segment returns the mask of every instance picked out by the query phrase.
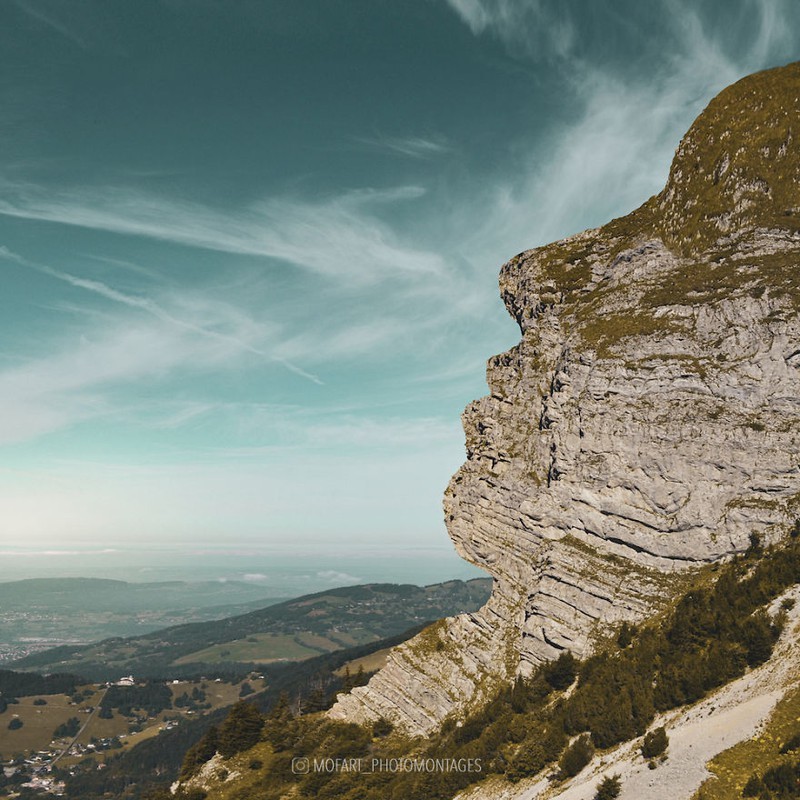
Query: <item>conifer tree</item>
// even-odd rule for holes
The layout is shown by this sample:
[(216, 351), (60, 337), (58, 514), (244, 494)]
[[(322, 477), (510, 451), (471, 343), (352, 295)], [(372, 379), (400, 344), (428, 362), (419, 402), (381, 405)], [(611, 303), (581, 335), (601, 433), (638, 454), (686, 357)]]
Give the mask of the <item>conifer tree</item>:
[(234, 705), (219, 731), (218, 751), (226, 758), (250, 748), (260, 741), (264, 720), (258, 710), (253, 705), (243, 701), (239, 701)]
[(607, 776), (599, 783), (594, 800), (615, 800), (619, 795), (621, 791), (621, 784), (619, 775)]
[(547, 682), (556, 690), (562, 690), (568, 688), (575, 680), (577, 673), (577, 661), (569, 651), (564, 651), (557, 659), (546, 667), (544, 675)]
[(342, 685), (341, 692), (346, 694), (350, 692), (355, 685), (353, 677), (350, 670), (349, 665), (346, 664), (344, 674), (342, 680)]
[(184, 780), (195, 774), (201, 766), (211, 759), (217, 751), (219, 742), (219, 729), (215, 726), (211, 726), (201, 739), (192, 747), (186, 752), (180, 774), (180, 779)]
[(279, 752), (290, 749), (295, 744), (298, 728), (291, 707), (288, 695), (284, 691), (279, 697), (275, 705), (268, 715), (265, 724), (265, 738), (272, 746), (275, 751)]
[(315, 686), (304, 700), (303, 705), (303, 713), (313, 713), (324, 710), (327, 706), (327, 699), (324, 689), (320, 686)]
[(655, 729), (645, 735), (641, 748), (642, 755), (648, 759), (657, 757), (666, 751), (669, 741), (665, 728), (662, 726)]

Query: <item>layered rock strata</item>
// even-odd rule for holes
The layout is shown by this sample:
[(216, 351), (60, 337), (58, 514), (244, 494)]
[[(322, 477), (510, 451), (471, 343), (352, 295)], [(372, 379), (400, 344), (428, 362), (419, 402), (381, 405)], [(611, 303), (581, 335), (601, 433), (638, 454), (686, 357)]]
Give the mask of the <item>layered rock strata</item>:
[(448, 530), (460, 555), (494, 576), (493, 596), (480, 612), (445, 620), (395, 650), (370, 683), (339, 700), (330, 715), (362, 723), (383, 716), (411, 733), (429, 733), (449, 715), (481, 702), (499, 684), (568, 649), (580, 657), (622, 620), (639, 620), (658, 609), (677, 589), (685, 570), (746, 549), (751, 534), (778, 535), (797, 514), (800, 474), (800, 154), (795, 138), (800, 132), (800, 68), (797, 64), (748, 77), (722, 92), (699, 117), (678, 147), (665, 190), (627, 217), (513, 258), (500, 271), (500, 293), (521, 331), (520, 344), (488, 361), (489, 395), (472, 403), (463, 414), (468, 458), (447, 488), (444, 505)]

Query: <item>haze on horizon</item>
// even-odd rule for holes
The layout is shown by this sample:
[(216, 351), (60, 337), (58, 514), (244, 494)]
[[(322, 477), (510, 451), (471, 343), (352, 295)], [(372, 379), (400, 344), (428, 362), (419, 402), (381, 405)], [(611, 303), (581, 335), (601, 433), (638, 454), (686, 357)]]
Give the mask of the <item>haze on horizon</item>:
[(36, 549), (141, 547), (233, 542), (288, 547), (448, 547), (441, 514), (441, 491), (464, 457), (459, 412), (485, 391), (484, 362), (517, 341), (518, 333), (497, 296), (497, 269), (515, 253), (626, 214), (662, 187), (678, 139), (712, 95), (744, 74), (797, 59), (800, 7), (789, 0), (619, 2), (456, 0), (219, 3), (208, 0), (121, 3), (15, 0), (0, 7), (0, 95), (2, 102), (0, 189), (0, 334), (0, 544)]

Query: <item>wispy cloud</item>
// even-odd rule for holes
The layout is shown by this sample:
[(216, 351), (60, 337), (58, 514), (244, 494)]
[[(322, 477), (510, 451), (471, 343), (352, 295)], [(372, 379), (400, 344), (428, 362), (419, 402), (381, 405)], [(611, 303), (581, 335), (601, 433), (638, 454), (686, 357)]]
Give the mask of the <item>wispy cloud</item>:
[(258, 460), (294, 453), (336, 454), (377, 452), (398, 453), (451, 445), (458, 442), (460, 425), (458, 419), (402, 413), (402, 403), (389, 408), (380, 408), (368, 402), (363, 408), (328, 408), (321, 410), (305, 407), (243, 401), (205, 401), (178, 398), (132, 402), (116, 416), (144, 428), (172, 430), (197, 424), (209, 426), (217, 435), (213, 443), (199, 442), (185, 452), (194, 462)]
[(213, 403), (197, 401), (187, 401), (165, 415), (161, 414), (153, 426), (159, 429), (174, 429), (182, 427), (189, 423), (205, 416), (217, 409), (218, 405)]
[[(60, 351), (43, 358), (29, 359), (25, 364), (0, 370), (0, 445), (26, 441), (85, 422), (105, 419), (130, 423), (139, 428), (174, 429), (219, 410), (219, 404), (207, 401), (193, 400), (157, 408), (126, 395), (126, 391), (145, 383), (158, 395), (161, 385), (197, 374), (215, 374), (221, 376), (238, 367), (240, 351), (236, 345), (202, 337), (190, 336), (175, 327), (155, 321), (149, 324), (128, 319), (65, 343)], [(237, 420), (228, 427), (231, 437), (242, 427), (242, 420)]]
[[(456, 368), (449, 350), (445, 362), (421, 362), (417, 385), (439, 391), (430, 371), (461, 381), (495, 347), (486, 341), (506, 323), (494, 290), (497, 265), (514, 253), (630, 210), (662, 186), (676, 142), (702, 104), (719, 89), (788, 44), (783, 3), (751, 2), (750, 36), (735, 54), (724, 48), (715, 31), (687, 4), (673, 0), (671, 20), (674, 53), (662, 53), (656, 75), (622, 74), (567, 56), (577, 29), (568, 4), (495, 0), (448, 0), (476, 36), (494, 34), (515, 49), (520, 38), (535, 42), (540, 30), (563, 31), (550, 42), (550, 57), (561, 58), (577, 119), (551, 129), (544, 160), (541, 148), (518, 146), (504, 172), (480, 176), (481, 186), (411, 186), (353, 191), (315, 201), (274, 197), (238, 210), (222, 210), (120, 188), (53, 190), (22, 184), (0, 183), (0, 213), (168, 241), (229, 253), (261, 256), (294, 265), (303, 281), (289, 300), (298, 306), (283, 316), (291, 321), (279, 329), (237, 307), (200, 292), (167, 293), (162, 283), (156, 296), (117, 288), (112, 282), (30, 263), (6, 251), (3, 255), (127, 312), (152, 318), (152, 326), (137, 318), (127, 334), (120, 318), (47, 360), (30, 363), (26, 379), (35, 389), (22, 392), (22, 372), (7, 370), (0, 377), (24, 420), (36, 413), (20, 430), (53, 430), (89, 416), (114, 413), (106, 387), (190, 368), (189, 360), (223, 369), (225, 359), (248, 354), (279, 362), (312, 381), (319, 378), (295, 363), (343, 365), (366, 356), (382, 359), (421, 354), (457, 335), (465, 342)], [(376, 137), (363, 143), (416, 157), (443, 152), (445, 139)], [(160, 424), (179, 428), (216, 411), (201, 397), (164, 416)], [(403, 230), (390, 219), (397, 203), (420, 203), (421, 216), (430, 215), (433, 234), (424, 237), (425, 224)], [(53, 378), (70, 372), (81, 379), (74, 385)], [(104, 365), (118, 357), (123, 369), (118, 375)], [(558, 25), (547, 27), (551, 15), (559, 14)], [(334, 435), (319, 428), (319, 442)], [(144, 357), (148, 346), (155, 351), (152, 360)], [(363, 441), (381, 438), (372, 430)], [(480, 325), (480, 341), (470, 335)]]
[(447, 445), (458, 440), (459, 424), (457, 420), (445, 420), (434, 417), (396, 417), (381, 418), (371, 415), (336, 414), (324, 419), (306, 411), (293, 412), (270, 407), (218, 407), (217, 412), (228, 415), (241, 432), (246, 431), (246, 439), (259, 443), (213, 449), (214, 456), (237, 459), (246, 458), (260, 458), (279, 449), (284, 450), (296, 449), (306, 453), (337, 452), (364, 452), (376, 450), (388, 453), (397, 453)]
[(477, 36), (488, 31), (516, 51), (521, 51), (537, 58), (553, 55), (567, 56), (577, 38), (574, 23), (567, 10), (567, 3), (553, 3), (546, 0), (445, 0)]
[(95, 341), (82, 338), (69, 344), (60, 352), (45, 358), (31, 360), (23, 366), (0, 371), (0, 444), (23, 441), (90, 419), (96, 419), (113, 413), (118, 409), (110, 401), (108, 391), (111, 387), (147, 379), (154, 380), (179, 367), (186, 367), (198, 358), (218, 363), (230, 353), (218, 346), (198, 347), (196, 342), (166, 326), (157, 324), (144, 326), (127, 325), (116, 330), (104, 331), (101, 338)]
[(48, 13), (47, 4), (40, 1), (20, 0), (14, 0), (14, 4), (22, 11), (35, 20), (40, 23), (76, 44), (83, 49), (86, 49), (87, 45), (84, 39), (69, 26), (58, 17), (57, 13)]
[(426, 304), (418, 309), (419, 320), (414, 312), (398, 313), (399, 309), (387, 310), (385, 316), (377, 313), (381, 301), (376, 301), (373, 306), (362, 309), (357, 308), (349, 311), (344, 319), (336, 321), (329, 319), (319, 320), (327, 332), (321, 331), (318, 325), (312, 324), (281, 342), (277, 349), (279, 354), (290, 360), (297, 359), (323, 362), (332, 359), (354, 359), (366, 354), (393, 351), (398, 355), (419, 338), (425, 328), (437, 328), (441, 321), (431, 314)]
[[(522, 148), (514, 174), (489, 183), (480, 202), (459, 212), (473, 223), (465, 227), (472, 252), (485, 252), (489, 243), (506, 242), (506, 256), (604, 222), (633, 209), (663, 187), (675, 147), (693, 119), (721, 88), (788, 51), (789, 5), (782, 0), (772, 3), (756, 0), (746, 3), (752, 13), (741, 16), (747, 25), (738, 38), (723, 34), (685, 0), (670, 0), (666, 17), (657, 32), (644, 31), (655, 38), (646, 55), (659, 61), (640, 71), (630, 66), (623, 74), (598, 56), (591, 61), (575, 49), (578, 4), (516, 0), (446, 0), (476, 35), (494, 34), (517, 56), (535, 59), (544, 55), (558, 59), (568, 93), (563, 100), (575, 109), (578, 119), (552, 129), (546, 142), (547, 158), (541, 158), (541, 143), (535, 150)], [(736, 38), (737, 49), (729, 47), (732, 38)]]
[(316, 573), (317, 577), (335, 585), (341, 585), (359, 583), (364, 579), (347, 573), (334, 570), (323, 570)]
[[(322, 383), (318, 377), (302, 369), (289, 361), (283, 356), (275, 356), (254, 345), (249, 341), (234, 334), (219, 331), (186, 319), (180, 318), (164, 309), (160, 304), (150, 298), (132, 295), (118, 290), (100, 281), (78, 277), (25, 259), (4, 247), (0, 247), (0, 257), (78, 288), (100, 296), (115, 303), (144, 312), (161, 321), (185, 330), (220, 342), (267, 359), (278, 362), (291, 371), (318, 384)], [(250, 329), (260, 327), (263, 335), (265, 325), (257, 326), (252, 320), (248, 320)]]
[(167, 276), (153, 269), (132, 262), (124, 259), (114, 258), (92, 254), (82, 254), (82, 257), (100, 264), (103, 264), (118, 271), (127, 271), (162, 283), (167, 281)]
[(53, 222), (121, 234), (147, 237), (199, 248), (279, 260), (311, 273), (362, 285), (418, 275), (435, 275), (447, 270), (446, 262), (437, 253), (411, 246), (401, 241), (391, 227), (372, 213), (372, 209), (383, 204), (416, 199), (425, 192), (419, 187), (403, 187), (380, 191), (358, 191), (315, 202), (304, 202), (288, 199), (269, 199), (233, 213), (120, 188), (85, 189), (57, 192), (30, 185), (0, 183), (0, 215)]
[(390, 154), (404, 156), (419, 159), (426, 159), (441, 155), (452, 150), (451, 146), (443, 139), (438, 138), (377, 136), (373, 137), (356, 137), (355, 141), (372, 149), (383, 151)]
[[(279, 341), (280, 327), (253, 318), (237, 306), (188, 291), (159, 302), (148, 297), (124, 293), (100, 281), (83, 278), (31, 262), (2, 249), (0, 256), (24, 269), (33, 269), (110, 304), (112, 312), (90, 317), (92, 323), (82, 325), (78, 334), (62, 335), (48, 356), (29, 359), (0, 370), (0, 444), (25, 441), (93, 419), (135, 417), (139, 412), (129, 391), (144, 383), (156, 389), (179, 377), (200, 374), (224, 375), (243, 366), (247, 357), (276, 363), (317, 384), (320, 380), (282, 355), (271, 353)], [(210, 409), (200, 400), (161, 416), (159, 423), (163, 428), (179, 427)]]

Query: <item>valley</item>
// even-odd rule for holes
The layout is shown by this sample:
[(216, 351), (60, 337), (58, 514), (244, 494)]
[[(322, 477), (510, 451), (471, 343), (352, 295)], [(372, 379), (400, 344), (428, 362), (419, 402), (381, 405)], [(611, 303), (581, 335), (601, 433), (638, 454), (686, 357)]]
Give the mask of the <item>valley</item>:
[[(338, 692), (359, 685), (384, 664), (390, 648), (418, 632), (422, 626), (445, 615), (475, 611), (489, 598), (491, 579), (481, 578), (465, 582), (457, 580), (426, 586), (379, 584), (337, 588), (222, 619), (181, 625), (133, 637), (117, 637), (86, 645), (69, 645), (27, 655), (13, 664), (15, 671), (0, 669), (0, 761), (4, 766), (0, 797), (40, 792), (87, 798), (109, 786), (130, 783), (134, 774), (151, 771), (150, 780), (176, 775), (185, 751), (241, 699), (268, 707), (284, 693), (298, 710), (330, 706)], [(112, 582), (84, 582), (95, 591), (78, 600), (69, 582), (59, 588), (78, 613), (90, 603), (101, 605), (103, 592), (126, 590)], [(117, 596), (106, 613), (117, 614), (124, 599)], [(32, 588), (24, 581), (23, 594)]]
[(0, 583), (0, 665), (61, 645), (78, 646), (109, 637), (133, 636), (170, 626), (217, 619), (267, 606), (282, 599), (266, 597), (264, 587), (241, 581), (174, 581), (137, 583), (115, 580), (80, 578), (42, 578)]
[(129, 674), (148, 677), (192, 677), (206, 673), (212, 668), (218, 672), (243, 672), (257, 665), (308, 659), (318, 655), (372, 642), (401, 633), (410, 627), (479, 608), (489, 597), (492, 581), (486, 577), (465, 581), (450, 581), (425, 587), (391, 584), (372, 584), (334, 589), (275, 604), (259, 610), (219, 620), (174, 626), (139, 636), (110, 638), (91, 645), (62, 646), (16, 660), (10, 664), (13, 669), (28, 669), (44, 672), (68, 672), (80, 674), (97, 681), (114, 680)]
[[(245, 679), (229, 682), (220, 679), (154, 682), (126, 681), (124, 685), (110, 684), (78, 683), (71, 694), (33, 695), (13, 699), (0, 717), (0, 759), (13, 763), (21, 759), (36, 765), (69, 768), (87, 758), (97, 759), (102, 754), (124, 748), (131, 749), (143, 740), (175, 727), (183, 720), (231, 705), (238, 699), (244, 686), (246, 695), (263, 689), (263, 678), (251, 674)], [(148, 692), (161, 696), (158, 702), (147, 708), (112, 704), (109, 689), (116, 685), (121, 690), (138, 690), (139, 695)], [(15, 719), (21, 724), (11, 725)]]

